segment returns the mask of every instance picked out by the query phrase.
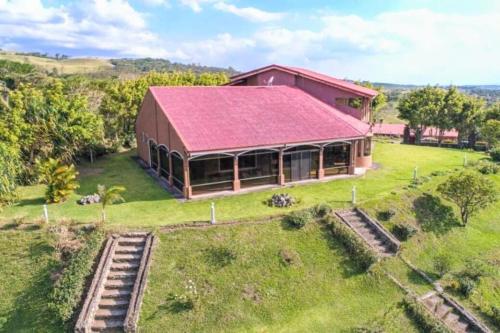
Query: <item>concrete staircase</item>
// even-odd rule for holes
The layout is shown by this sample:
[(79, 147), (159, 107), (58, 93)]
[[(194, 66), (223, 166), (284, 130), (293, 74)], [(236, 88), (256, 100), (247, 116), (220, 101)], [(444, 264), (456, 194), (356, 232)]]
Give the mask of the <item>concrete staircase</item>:
[(98, 332), (135, 332), (143, 292), (145, 288), (147, 273), (149, 266), (154, 237), (150, 234), (144, 233), (129, 233), (110, 237), (102, 256), (74, 331), (79, 333)]
[(454, 332), (459, 333), (473, 333), (477, 332), (486, 333), (491, 331), (483, 325), (467, 311), (457, 303), (446, 295), (438, 293), (434, 291), (426, 294), (419, 299), (431, 313), (445, 324), (449, 328)]
[(349, 210), (337, 211), (335, 214), (348, 226), (353, 230), (373, 249), (381, 256), (390, 256), (395, 254), (398, 250), (400, 246), (400, 242), (378, 222), (371, 218), (364, 212), (357, 208)]

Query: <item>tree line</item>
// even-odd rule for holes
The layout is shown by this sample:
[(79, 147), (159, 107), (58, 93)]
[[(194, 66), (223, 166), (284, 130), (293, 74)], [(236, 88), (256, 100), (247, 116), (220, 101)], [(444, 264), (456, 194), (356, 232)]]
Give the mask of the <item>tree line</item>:
[(180, 72), (151, 72), (132, 79), (107, 78), (101, 79), (82, 76), (57, 77), (44, 75), (27, 66), (8, 62), (0, 70), (0, 181), (0, 205), (16, 201), (15, 189), (19, 185), (32, 184), (41, 181), (43, 165), (53, 159), (65, 164), (75, 163), (82, 159), (135, 146), (135, 120), (143, 98), (149, 86), (156, 85), (174, 86), (219, 85), (228, 82), (226, 73), (204, 73), (196, 74), (190, 71)]
[(423, 88), (411, 91), (400, 98), (397, 108), (401, 119), (406, 120), (410, 129), (414, 131), (416, 143), (420, 143), (425, 130), (430, 127), (436, 128), (438, 132), (438, 142), (442, 143), (444, 131), (455, 129), (458, 133), (458, 142), (467, 142), (468, 147), (474, 148), (479, 138), (486, 141), (491, 148), (496, 146), (500, 139), (500, 102), (487, 106), (482, 98), (462, 93), (455, 87), (444, 88), (428, 86)]

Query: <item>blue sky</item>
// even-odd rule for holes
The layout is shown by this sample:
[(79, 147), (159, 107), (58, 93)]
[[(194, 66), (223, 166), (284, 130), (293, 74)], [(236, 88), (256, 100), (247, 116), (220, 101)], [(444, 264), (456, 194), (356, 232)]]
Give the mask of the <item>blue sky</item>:
[(122, 57), (157, 57), (175, 61), (236, 68), (243, 71), (273, 63), (305, 67), (341, 78), (359, 79), (383, 82), (427, 84), (500, 84), (500, 1), (496, 0), (390, 0), (255, 0), (98, 0), (76, 1), (46, 0), (0, 0), (0, 49), (60, 53), (72, 56)]

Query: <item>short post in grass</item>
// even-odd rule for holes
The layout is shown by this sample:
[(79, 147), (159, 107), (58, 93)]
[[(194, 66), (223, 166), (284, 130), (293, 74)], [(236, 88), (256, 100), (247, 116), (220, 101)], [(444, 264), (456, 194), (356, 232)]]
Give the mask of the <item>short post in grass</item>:
[(213, 201), (211, 204), (211, 218), (210, 223), (213, 224), (211, 225), (216, 224), (215, 209), (215, 204)]
[(413, 180), (416, 181), (417, 181), (418, 175), (418, 168), (416, 165), (413, 172)]
[(463, 166), (466, 167), (467, 167), (467, 163), (468, 163), (467, 159), (467, 155), (465, 153), (464, 155), (463, 162)]
[(352, 204), (355, 205), (356, 203), (356, 186), (353, 186), (352, 189)]
[(45, 222), (47, 225), (49, 221), (48, 212), (47, 206), (45, 203), (43, 206), (43, 210)]

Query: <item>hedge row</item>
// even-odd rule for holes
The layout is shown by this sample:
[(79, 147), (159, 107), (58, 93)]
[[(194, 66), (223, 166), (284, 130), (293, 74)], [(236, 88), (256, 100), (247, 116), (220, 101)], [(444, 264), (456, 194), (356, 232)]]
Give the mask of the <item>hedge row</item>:
[(100, 231), (93, 231), (86, 240), (85, 244), (76, 254), (71, 257), (67, 266), (62, 273), (61, 277), (56, 282), (50, 295), (49, 307), (62, 322), (67, 322), (72, 316), (81, 299), (87, 278), (91, 273), (94, 261), (100, 250), (105, 234)]
[(417, 324), (423, 331), (431, 333), (454, 333), (449, 329), (429, 312), (425, 307), (425, 306), (417, 301), (413, 295), (407, 295), (403, 300), (403, 304), (405, 309), (411, 318), (413, 318)]
[(329, 216), (326, 221), (330, 227), (333, 234), (343, 245), (347, 251), (359, 265), (363, 270), (367, 270), (371, 265), (377, 261), (377, 257), (374, 251), (366, 245), (364, 241), (357, 236), (350, 228), (333, 216)]

